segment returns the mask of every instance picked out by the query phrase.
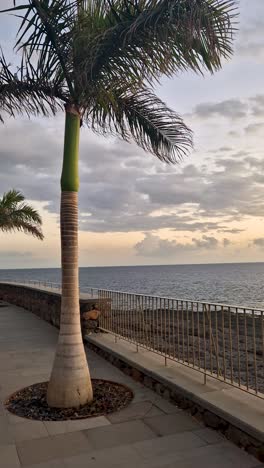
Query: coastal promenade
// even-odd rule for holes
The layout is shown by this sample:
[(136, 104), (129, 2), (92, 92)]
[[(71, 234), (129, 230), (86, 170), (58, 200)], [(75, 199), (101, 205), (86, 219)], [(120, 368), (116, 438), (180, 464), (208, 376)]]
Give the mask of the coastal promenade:
[(2, 302), (0, 311), (0, 468), (30, 467), (35, 468), (111, 468), (115, 467), (160, 468), (225, 467), (256, 468), (262, 466), (256, 459), (241, 450), (217, 433), (206, 428), (190, 416), (155, 393), (130, 378), (92, 351), (87, 350), (92, 376), (96, 378), (104, 378), (124, 383), (133, 390), (135, 398), (128, 408), (107, 417), (102, 416), (79, 421), (55, 422), (32, 421), (16, 417), (5, 410), (4, 401), (14, 391), (30, 384), (48, 380), (58, 333), (56, 329), (36, 316), (22, 308)]

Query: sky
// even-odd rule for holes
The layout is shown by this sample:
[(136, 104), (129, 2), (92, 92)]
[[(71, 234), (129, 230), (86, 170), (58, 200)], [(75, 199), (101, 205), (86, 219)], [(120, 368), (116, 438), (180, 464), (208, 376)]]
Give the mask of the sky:
[[(263, 154), (264, 132), (264, 0), (239, 0), (239, 29), (235, 39), (235, 52), (231, 60), (224, 62), (222, 70), (214, 75), (207, 73), (202, 77), (191, 73), (182, 73), (172, 79), (164, 79), (155, 91), (167, 104), (181, 115), (194, 132), (194, 150), (181, 164), (170, 166), (160, 162), (134, 144), (96, 135), (86, 128), (81, 128), (80, 161), (80, 241), (80, 266), (246, 262), (264, 261), (264, 161)], [(12, 188), (20, 189), (27, 199), (42, 214), (45, 239), (41, 242), (22, 233), (0, 234), (0, 268), (29, 268), (58, 267), (60, 262), (59, 216), (60, 178), (63, 146), (64, 115), (58, 114), (55, 118), (30, 119), (20, 117), (6, 119), (4, 125), (0, 124), (0, 194)], [(14, 40), (17, 23), (13, 17), (2, 14), (0, 18), (0, 45), (9, 57)], [(10, 5), (11, 0), (1, 0), (1, 6)]]

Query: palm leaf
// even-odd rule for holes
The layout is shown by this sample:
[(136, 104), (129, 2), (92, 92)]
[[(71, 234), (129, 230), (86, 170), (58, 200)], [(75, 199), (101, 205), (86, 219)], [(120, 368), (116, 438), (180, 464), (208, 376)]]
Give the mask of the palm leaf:
[(19, 191), (15, 190), (11, 190), (5, 193), (0, 201), (0, 230), (7, 232), (18, 231), (22, 231), (26, 233), (34, 236), (41, 240), (44, 238), (41, 228), (42, 220), (40, 216), (36, 210), (29, 205), (24, 202), (24, 197)]
[(174, 163), (180, 160), (188, 151), (192, 145), (192, 133), (179, 116), (168, 107), (148, 89), (144, 89), (133, 93), (125, 91), (122, 89), (101, 89), (98, 97), (92, 110), (86, 114), (86, 121), (91, 128), (96, 131), (111, 132), (115, 132), (123, 138), (128, 141), (133, 138), (139, 146), (157, 156), (159, 159), (168, 163)]
[(74, 95), (72, 68), (72, 49), (71, 36), (69, 32), (73, 27), (73, 23), (76, 17), (76, 1), (70, 2), (67, 0), (31, 0), (26, 4), (15, 6), (7, 10), (2, 10), (2, 12), (11, 12), (15, 13), (25, 11), (23, 16), (18, 15), (21, 19), (21, 23), (18, 31), (17, 40), (15, 46), (18, 49), (27, 50), (29, 60), (37, 55), (38, 59), (36, 69), (40, 68), (42, 70), (48, 66), (50, 75), (54, 73), (62, 76), (67, 83), (68, 89), (71, 95)]
[(79, 49), (78, 66), (79, 74), (85, 76), (87, 83), (92, 80), (97, 80), (102, 75), (106, 75), (112, 79), (119, 78), (121, 73), (140, 82), (144, 80), (152, 81), (158, 79), (163, 74), (171, 76), (177, 71), (191, 69), (196, 72), (202, 72), (203, 68), (212, 72), (221, 68), (221, 59), (229, 57), (232, 52), (233, 35), (235, 30), (236, 0), (143, 0), (132, 2), (128, 0), (117, 1), (90, 1), (81, 18), (81, 32), (76, 35), (75, 41)]
[(42, 70), (38, 68), (37, 72), (24, 55), (22, 59), (21, 66), (15, 73), (11, 70), (11, 66), (6, 61), (2, 53), (0, 56), (0, 121), (4, 121), (4, 115), (14, 116), (18, 114), (26, 113), (28, 116), (41, 114), (47, 116), (50, 114), (54, 114), (60, 105), (60, 100), (66, 100), (60, 80), (49, 80), (46, 69)]

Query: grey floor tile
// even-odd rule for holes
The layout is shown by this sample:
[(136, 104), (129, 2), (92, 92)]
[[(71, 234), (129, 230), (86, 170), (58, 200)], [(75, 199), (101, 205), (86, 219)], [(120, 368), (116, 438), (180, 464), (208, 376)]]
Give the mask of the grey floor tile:
[(234, 446), (230, 449), (226, 444), (219, 445), (212, 445), (195, 449), (188, 453), (183, 451), (177, 454), (175, 460), (170, 462), (171, 463), (161, 465), (162, 461), (163, 460), (156, 460), (157, 464), (153, 464), (151, 468), (158, 468), (162, 465), (165, 468), (174, 468), (178, 466), (181, 468), (233, 468), (256, 468), (256, 459), (246, 454), (241, 450)]
[(147, 426), (143, 422), (139, 420), (134, 420), (136, 421), (131, 421), (117, 424), (113, 424), (109, 426), (84, 431), (88, 440), (92, 445), (94, 449), (101, 449), (108, 448), (120, 445), (124, 445), (132, 443), (141, 440), (152, 439), (156, 437), (155, 433)]
[(17, 416), (7, 411), (7, 414), (6, 412), (9, 422), (11, 425), (24, 423), (28, 421), (28, 419), (20, 417)]
[[(66, 468), (66, 466), (63, 460), (48, 460), (50, 461), (46, 462), (28, 465), (27, 468)], [(78, 465), (77, 465), (73, 468), (78, 468)]]
[(68, 428), (67, 423), (67, 421), (44, 421), (44, 425), (49, 435), (63, 434), (69, 432), (67, 429)]
[(64, 462), (67, 468), (76, 468), (74, 467), (83, 468), (105, 468), (126, 467), (131, 466), (138, 467), (141, 462), (141, 458), (137, 452), (129, 445), (125, 445), (117, 447), (94, 451), (84, 454), (64, 459)]
[[(91, 451), (92, 447), (91, 443), (89, 441), (82, 430), (81, 431), (62, 434), (51, 436), (52, 444), (56, 454), (56, 458), (61, 458), (73, 456), (79, 454), (86, 452)], [(95, 429), (90, 429), (93, 430)]]
[(29, 420), (20, 424), (13, 424), (12, 427), (12, 431), (16, 443), (21, 441), (30, 440), (48, 437), (48, 432), (43, 422), (39, 421), (31, 421)]
[(29, 440), (17, 443), (17, 450), (20, 461), (22, 466), (26, 466), (40, 463), (44, 462), (48, 462), (59, 457), (56, 452), (55, 445), (50, 437), (46, 437), (48, 438), (37, 439), (32, 442), (32, 440)]
[(74, 433), (61, 434), (45, 438), (17, 443), (17, 449), (22, 466), (26, 466), (41, 463), (48, 462), (51, 460), (61, 459), (65, 457), (76, 455), (91, 450), (89, 442), (82, 432), (72, 432)]
[(20, 468), (20, 463), (15, 445), (10, 445), (6, 446), (0, 446), (0, 468)]
[(212, 444), (223, 443), (223, 441), (227, 441), (226, 440), (223, 435), (215, 431), (208, 428), (200, 428), (202, 429), (195, 430), (194, 433), (202, 439), (209, 444)]
[(83, 419), (71, 421), (50, 421), (44, 422), (44, 424), (49, 434), (49, 435), (53, 435), (67, 433), (84, 430), (84, 429), (88, 429), (110, 425), (110, 423), (107, 418), (103, 416), (99, 416), (99, 417)]
[(0, 400), (0, 417), (4, 415), (5, 414), (5, 410), (4, 405)]
[(126, 408), (122, 410), (115, 413), (111, 414), (107, 417), (111, 423), (117, 423), (135, 419), (142, 419), (145, 417), (159, 416), (165, 414), (150, 401), (142, 401), (144, 402), (132, 403)]
[(191, 450), (208, 445), (203, 440), (191, 432), (184, 432), (182, 433), (169, 435), (169, 436), (160, 437), (154, 440), (140, 441), (132, 445), (134, 449), (135, 448), (143, 459), (147, 460), (147, 461), (156, 459), (157, 457), (166, 456), (168, 461), (172, 461), (173, 457), (175, 457), (177, 453), (185, 450), (188, 454)]
[(165, 399), (155, 394), (154, 395), (154, 399), (152, 400), (155, 405), (159, 408), (165, 413), (167, 414), (171, 414), (182, 411), (180, 408), (175, 405), (171, 403)]
[(1, 417), (0, 415), (0, 447), (3, 445), (12, 445), (14, 442), (14, 437), (12, 432), (12, 428), (10, 424), (9, 423), (8, 417), (6, 415), (2, 415)]
[(192, 431), (201, 428), (201, 425), (196, 421), (189, 415), (183, 412), (179, 412), (171, 415), (167, 415), (157, 416), (150, 418), (145, 418), (144, 421), (156, 434), (161, 436), (167, 435), (179, 432)]

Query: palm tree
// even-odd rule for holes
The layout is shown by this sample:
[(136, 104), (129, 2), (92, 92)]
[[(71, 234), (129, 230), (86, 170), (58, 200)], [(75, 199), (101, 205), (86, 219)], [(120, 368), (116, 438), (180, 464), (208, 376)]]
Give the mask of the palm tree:
[(22, 64), (15, 74), (2, 55), (0, 70), (0, 110), (12, 116), (18, 113), (50, 115), (60, 109), (65, 109), (65, 126), (64, 149), (61, 182), (61, 226), (62, 294), (61, 323), (57, 349), (47, 393), (48, 405), (56, 407), (77, 407), (92, 400), (93, 392), (86, 358), (82, 342), (80, 326), (78, 278), (78, 161), (80, 128), (84, 123), (95, 132), (115, 134), (128, 141), (132, 138), (142, 148), (151, 152), (162, 161), (172, 163), (179, 161), (189, 150), (192, 145), (192, 134), (180, 117), (155, 95), (154, 87), (162, 75), (171, 76), (177, 72), (190, 69), (201, 74), (205, 70), (213, 72), (221, 68), (221, 60), (231, 56), (236, 12), (234, 0), (29, 0), (23, 5), (18, 5), (8, 10), (22, 17), (15, 47), (23, 52)]
[(27, 234), (31, 234), (41, 240), (44, 238), (41, 229), (42, 220), (38, 212), (29, 205), (24, 202), (25, 198), (19, 191), (15, 190), (11, 190), (3, 194), (2, 198), (0, 198), (0, 230), (7, 232), (18, 231), (22, 231)]

